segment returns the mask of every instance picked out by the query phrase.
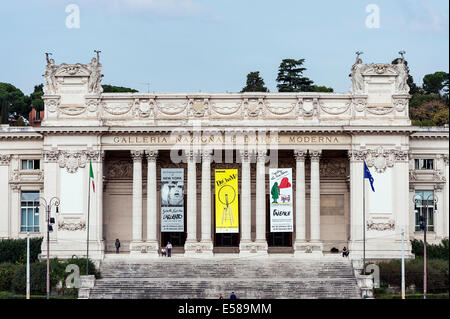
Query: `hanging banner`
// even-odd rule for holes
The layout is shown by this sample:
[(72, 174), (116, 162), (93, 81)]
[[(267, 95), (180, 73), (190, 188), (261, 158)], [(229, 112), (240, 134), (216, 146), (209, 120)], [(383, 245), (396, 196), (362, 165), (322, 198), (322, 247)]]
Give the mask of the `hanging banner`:
[(293, 232), (293, 210), (292, 179), (292, 168), (280, 168), (278, 169), (269, 169), (270, 187), (270, 218), (271, 232)]
[(238, 169), (215, 169), (215, 205), (216, 227), (216, 233), (239, 233), (239, 217), (238, 194)]
[(161, 168), (161, 232), (184, 232), (184, 168), (168, 169)]

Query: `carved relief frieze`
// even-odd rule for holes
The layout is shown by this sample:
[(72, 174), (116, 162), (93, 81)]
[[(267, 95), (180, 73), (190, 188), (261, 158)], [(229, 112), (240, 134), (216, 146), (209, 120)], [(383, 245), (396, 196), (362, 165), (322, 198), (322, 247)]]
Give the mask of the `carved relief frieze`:
[(243, 106), (244, 116), (245, 119), (254, 118), (258, 119), (259, 118), (264, 118), (265, 114), (265, 111), (264, 102), (262, 98), (256, 99), (255, 97), (254, 99), (250, 98), (245, 98), (243, 102)]
[(129, 112), (132, 108), (134, 103), (132, 102), (125, 102), (117, 103), (119, 102), (110, 103), (102, 102), (101, 105), (104, 111), (112, 115), (123, 115)]
[(349, 102), (342, 105), (334, 104), (328, 104), (321, 101), (319, 101), (319, 103), (321, 110), (327, 114), (334, 115), (338, 115), (347, 112), (352, 104), (352, 102)]
[(57, 97), (53, 98), (45, 98), (44, 100), (44, 104), (45, 108), (48, 112), (53, 113), (59, 108), (60, 104), (60, 97)]
[(192, 117), (198, 118), (203, 117), (208, 117), (210, 113), (210, 103), (208, 98), (200, 99), (198, 99), (190, 98), (188, 103), (189, 107), (189, 115)]
[(328, 177), (345, 178), (350, 175), (349, 174), (349, 167), (348, 162), (346, 159), (340, 158), (329, 158), (325, 159), (320, 160), (320, 174), (321, 178), (324, 177)]
[(366, 223), (367, 227), (367, 230), (384, 231), (394, 231), (395, 229), (395, 221), (391, 219), (388, 220), (384, 222), (377, 222), (377, 221), (373, 219), (369, 219)]
[(0, 165), (5, 166), (5, 165), (8, 166), (10, 164), (11, 156), (10, 154), (0, 154)]
[(87, 155), (85, 151), (59, 151), (58, 162), (60, 168), (66, 168), (66, 169), (69, 173), (73, 173), (77, 172), (78, 168), (83, 168), (86, 166), (87, 160)]
[(58, 221), (58, 230), (67, 231), (82, 231), (86, 230), (86, 223), (84, 220), (76, 221), (67, 221), (62, 219)]
[(133, 177), (133, 166), (131, 161), (123, 160), (110, 160), (112, 161), (107, 161), (104, 170), (106, 178), (111, 179), (132, 179)]
[(134, 117), (141, 118), (149, 118), (154, 116), (154, 110), (156, 102), (154, 98), (146, 99), (140, 99), (136, 98), (133, 105), (132, 113)]
[(368, 167), (374, 167), (377, 172), (379, 173), (383, 173), (388, 167), (392, 167), (394, 166), (395, 158), (395, 151), (393, 150), (387, 150), (383, 149), (381, 146), (375, 150), (368, 150), (368, 152), (366, 158), (366, 162)]

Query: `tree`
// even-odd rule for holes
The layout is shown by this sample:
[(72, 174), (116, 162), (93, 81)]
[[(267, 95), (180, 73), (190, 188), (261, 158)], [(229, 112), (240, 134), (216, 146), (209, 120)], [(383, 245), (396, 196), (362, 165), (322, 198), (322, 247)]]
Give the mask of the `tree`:
[(414, 125), (429, 126), (441, 126), (449, 123), (449, 113), (448, 106), (438, 99), (433, 99), (423, 103), (419, 106), (415, 108), (410, 108), (410, 117)]
[(296, 60), (294, 59), (283, 59), (279, 67), (279, 70), (277, 78), (278, 85), (277, 86), (279, 92), (308, 92), (313, 90), (312, 87), (313, 81), (308, 78), (303, 76), (303, 72), (307, 69), (302, 66), (305, 60), (305, 59)]
[(1, 124), (9, 124), (8, 104), (6, 99), (2, 99), (1, 101), (0, 99), (1, 114), (0, 112), (1, 120)]
[(44, 103), (42, 99), (42, 95), (44, 94), (43, 89), (43, 84), (39, 84), (34, 86), (34, 92), (30, 94), (30, 100), (31, 104), (30, 108), (34, 107), (35, 108), (37, 112), (42, 111), (44, 108)]
[(103, 93), (125, 93), (129, 92), (130, 93), (134, 93), (138, 92), (137, 90), (125, 87), (116, 86), (110, 85), (105, 85), (102, 85), (103, 91)]
[(29, 113), (30, 109), (29, 97), (25, 96), (22, 91), (11, 84), (7, 83), (0, 82), (0, 100), (5, 100), (8, 105), (8, 114), (12, 114), (21, 115), (27, 118)]
[(315, 92), (334, 92), (333, 88), (329, 88), (325, 86), (321, 86), (313, 85), (312, 87), (312, 91)]
[(449, 74), (441, 71), (442, 72), (436, 72), (432, 74), (428, 74), (424, 76), (423, 81), (423, 88), (426, 93), (431, 94), (440, 94), (441, 90), (443, 90), (446, 84), (448, 88), (448, 84)]
[(250, 72), (247, 76), (247, 78), (246, 87), (243, 88), (241, 92), (268, 92), (268, 89), (263, 85), (265, 85), (264, 81), (260, 76), (259, 71), (255, 71), (257, 72)]

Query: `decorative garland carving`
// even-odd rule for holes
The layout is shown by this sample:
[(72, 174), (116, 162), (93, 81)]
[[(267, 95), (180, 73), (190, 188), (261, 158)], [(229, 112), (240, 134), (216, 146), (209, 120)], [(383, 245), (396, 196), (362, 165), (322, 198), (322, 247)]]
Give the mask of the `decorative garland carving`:
[(58, 223), (58, 230), (73, 231), (82, 231), (86, 230), (86, 223), (85, 221), (81, 221), (73, 223), (65, 222), (64, 220), (60, 220)]
[(373, 220), (368, 220), (367, 223), (367, 230), (384, 231), (391, 231), (395, 230), (395, 221), (391, 219), (384, 223), (377, 223)]

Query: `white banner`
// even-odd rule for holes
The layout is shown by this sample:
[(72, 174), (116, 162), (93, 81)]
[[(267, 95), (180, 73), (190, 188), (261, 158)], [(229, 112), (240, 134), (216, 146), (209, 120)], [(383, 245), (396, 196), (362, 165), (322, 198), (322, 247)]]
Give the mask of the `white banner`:
[(161, 171), (161, 232), (184, 232), (184, 168), (168, 169), (162, 168)]
[(293, 232), (293, 206), (292, 177), (292, 168), (280, 168), (278, 169), (269, 169), (270, 187), (270, 220), (271, 232)]

